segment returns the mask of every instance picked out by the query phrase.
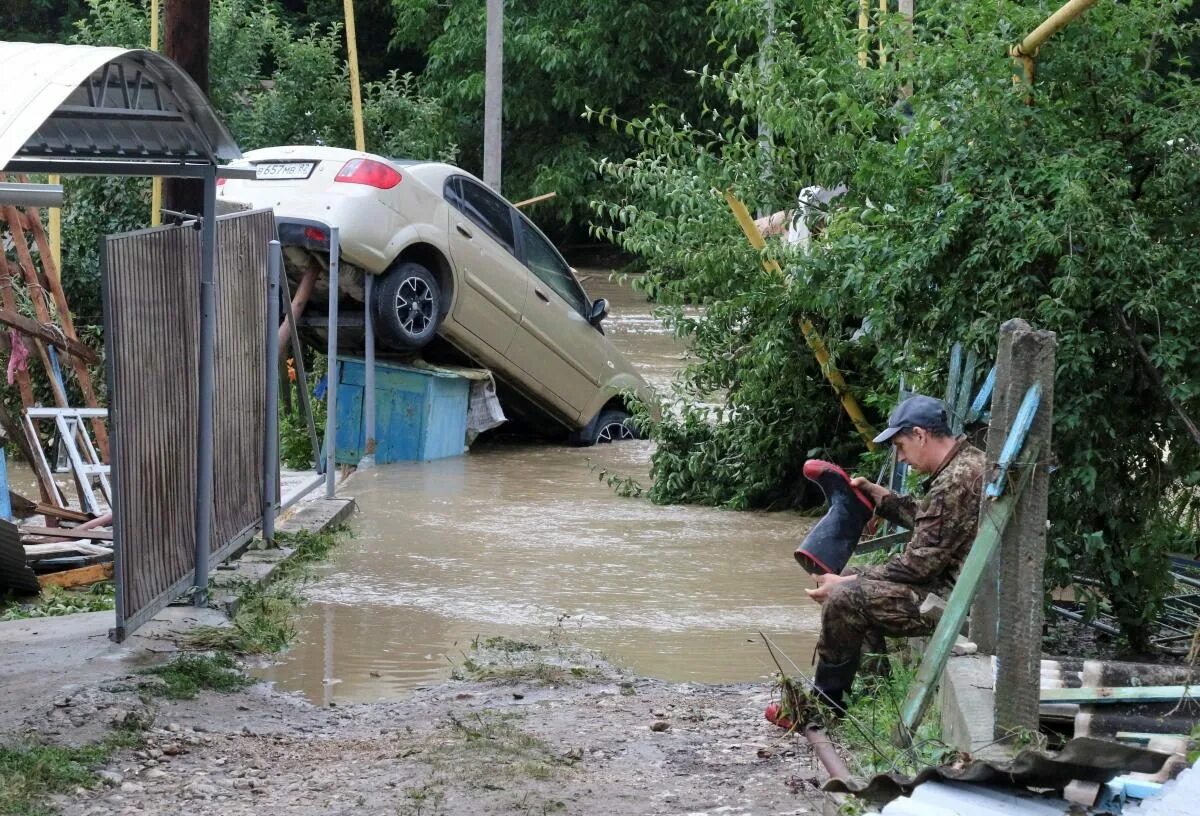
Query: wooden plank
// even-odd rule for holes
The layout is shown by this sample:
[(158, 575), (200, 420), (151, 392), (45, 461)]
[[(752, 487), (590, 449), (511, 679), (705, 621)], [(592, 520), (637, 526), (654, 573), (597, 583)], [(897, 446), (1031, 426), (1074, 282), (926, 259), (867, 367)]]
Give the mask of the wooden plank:
[(110, 555), (114, 552), (111, 547), (79, 541), (61, 541), (35, 544), (29, 543), (23, 544), (24, 552), (27, 559), (36, 560), (68, 554), (103, 556)]
[[(1032, 469), (1023, 469), (1016, 485), (1007, 493), (989, 504), (982, 516), (977, 534), (947, 603), (947, 607), (932, 635), (901, 711), (901, 720), (893, 737), (898, 744), (907, 745), (931, 703), (935, 689), (953, 649), (979, 587), (986, 568), (999, 547), (1001, 539), (1023, 490), (1029, 482)], [(1030, 447), (1028, 459), (1035, 462), (1040, 449), (1034, 442)]]
[(533, 204), (552, 199), (558, 194), (555, 192), (549, 192), (515, 203), (513, 206), (517, 208), (523, 208)]
[[(41, 223), (39, 209), (31, 206), (25, 213), (38, 250), (45, 281), (54, 301), (59, 321), (67, 340), (78, 341), (78, 337), (62, 283), (61, 274), (51, 250), (49, 239)], [(92, 408), (100, 408), (90, 373), (83, 361), (72, 355), (67, 355), (67, 361), (74, 371), (86, 406)], [(104, 462), (109, 462), (109, 443), (104, 420), (92, 419), (92, 428)]]
[(67, 539), (84, 539), (102, 541), (113, 541), (113, 534), (110, 530), (38, 527), (34, 526), (21, 526), (19, 529), (22, 535), (41, 536), (48, 536)]
[(39, 503), (34, 506), (34, 512), (45, 516), (67, 521), (82, 523), (92, 520), (93, 516), (85, 512), (69, 508), (58, 507), (45, 504)]
[(86, 586), (112, 579), (114, 572), (113, 563), (104, 563), (42, 575), (37, 578), (41, 587), (56, 586), (67, 588)]
[(1168, 686), (1108, 687), (1041, 689), (1040, 702), (1047, 703), (1112, 704), (1136, 702), (1140, 703), (1171, 702), (1200, 699), (1200, 686)]

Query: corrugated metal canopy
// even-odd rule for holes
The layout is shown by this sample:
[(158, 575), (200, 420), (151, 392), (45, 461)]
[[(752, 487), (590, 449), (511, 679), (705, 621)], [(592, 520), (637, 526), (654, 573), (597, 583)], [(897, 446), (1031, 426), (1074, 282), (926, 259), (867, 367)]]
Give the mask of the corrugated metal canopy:
[[(11, 172), (63, 162), (63, 173), (81, 172), (79, 164), (95, 165), (95, 172), (106, 172), (102, 165), (170, 164), (211, 165), (241, 157), (238, 146), (194, 81), (172, 61), (152, 51), (90, 46), (0, 42), (0, 76), (4, 76), (4, 92), (0, 97), (0, 168)], [(170, 175), (159, 166), (158, 174)]]

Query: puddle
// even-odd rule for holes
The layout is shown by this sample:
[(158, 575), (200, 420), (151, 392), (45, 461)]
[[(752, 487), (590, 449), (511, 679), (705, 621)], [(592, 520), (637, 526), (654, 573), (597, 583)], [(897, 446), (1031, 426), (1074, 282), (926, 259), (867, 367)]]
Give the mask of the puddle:
[[(807, 669), (819, 624), (819, 608), (803, 594), (812, 584), (790, 555), (811, 522), (792, 513), (738, 513), (697, 507), (655, 506), (643, 500), (622, 499), (598, 481), (594, 467), (645, 479), (652, 447), (647, 441), (584, 449), (530, 444), (479, 445), (467, 456), (421, 464), (388, 465), (355, 475), (348, 490), (359, 502), (353, 537), (319, 568), (319, 581), (310, 587), (312, 602), (299, 613), (296, 647), (258, 675), (320, 703), (379, 700), (445, 679), (476, 636), (544, 639), (553, 633), (596, 650), (644, 675), (675, 681), (737, 682), (769, 677), (774, 667), (757, 633), (762, 631), (791, 658)], [(654, 386), (663, 388), (683, 362), (683, 349), (653, 317), (638, 295), (595, 274), (586, 284), (592, 297), (608, 297), (613, 311), (605, 330)]]

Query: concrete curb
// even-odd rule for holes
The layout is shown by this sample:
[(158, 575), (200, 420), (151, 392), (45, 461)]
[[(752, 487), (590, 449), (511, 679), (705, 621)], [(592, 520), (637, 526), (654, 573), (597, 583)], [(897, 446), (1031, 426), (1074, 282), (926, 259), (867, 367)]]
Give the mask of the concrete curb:
[[(259, 538), (234, 562), (217, 568), (211, 580), (213, 588), (209, 601), (210, 605), (220, 609), (230, 620), (236, 614), (239, 602), (239, 588), (247, 584), (262, 584), (270, 582), (279, 568), (295, 554), (295, 549), (283, 546), (256, 550), (253, 544), (264, 544)], [(352, 515), (357, 506), (353, 498), (339, 499), (320, 499), (303, 503), (295, 508), (276, 525), (277, 533), (294, 534), (303, 532), (320, 533), (336, 527)]]

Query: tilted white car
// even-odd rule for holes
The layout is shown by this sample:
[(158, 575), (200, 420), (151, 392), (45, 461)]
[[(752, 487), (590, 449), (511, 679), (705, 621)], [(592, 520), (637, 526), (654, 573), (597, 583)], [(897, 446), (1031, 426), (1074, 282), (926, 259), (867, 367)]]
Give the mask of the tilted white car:
[[(257, 179), (224, 181), (217, 195), (226, 202), (275, 209), (289, 282), (294, 292), (308, 272), (315, 281), (314, 306), (328, 297), (329, 227), (338, 227), (340, 244), (339, 293), (348, 329), (361, 324), (361, 309), (371, 307), (376, 337), (385, 348), (413, 353), (440, 336), (460, 353), (494, 372), (502, 385), (501, 398), (507, 409), (544, 426), (547, 415), (579, 444), (634, 436), (625, 395), (649, 396), (647, 384), (601, 331), (608, 304), (602, 299), (592, 302), (556, 248), (526, 216), (469, 173), (443, 163), (397, 161), (354, 150), (315, 146), (289, 146), (250, 151), (238, 165), (255, 167)], [(365, 274), (377, 275), (370, 304), (363, 304)], [(307, 324), (319, 325), (315, 307)]]

